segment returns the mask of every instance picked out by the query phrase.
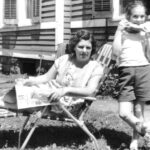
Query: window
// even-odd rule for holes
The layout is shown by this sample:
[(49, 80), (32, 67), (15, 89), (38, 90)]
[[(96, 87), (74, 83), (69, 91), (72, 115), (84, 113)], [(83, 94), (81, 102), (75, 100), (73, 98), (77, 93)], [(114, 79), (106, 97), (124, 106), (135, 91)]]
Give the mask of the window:
[(4, 20), (5, 24), (17, 24), (17, 13), (16, 4), (16, 0), (5, 0), (4, 3), (5, 1), (4, 6)]
[(112, 10), (112, 0), (92, 0), (93, 5), (92, 10), (93, 8), (93, 14), (92, 12), (93, 16), (93, 17), (98, 18), (108, 18), (112, 16), (112, 12), (111, 14)]
[(40, 8), (41, 2), (40, 1), (42, 0), (27, 0), (27, 18), (31, 18), (34, 24), (35, 23), (40, 21)]
[(39, 17), (40, 13), (40, 0), (33, 0), (33, 17)]
[(26, 8), (27, 18), (32, 18), (32, 0), (27, 0), (26, 4)]

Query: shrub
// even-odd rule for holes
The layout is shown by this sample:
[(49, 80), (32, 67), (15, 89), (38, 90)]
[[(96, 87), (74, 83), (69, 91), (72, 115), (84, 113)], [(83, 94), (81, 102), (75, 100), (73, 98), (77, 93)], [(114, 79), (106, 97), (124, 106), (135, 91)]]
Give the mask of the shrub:
[(116, 98), (116, 97), (118, 94), (118, 90), (117, 86), (118, 80), (118, 75), (117, 68), (113, 68), (115, 69), (112, 69), (108, 76), (107, 75), (106, 79), (102, 85), (99, 90), (98, 95), (105, 96), (110, 96), (114, 98)]

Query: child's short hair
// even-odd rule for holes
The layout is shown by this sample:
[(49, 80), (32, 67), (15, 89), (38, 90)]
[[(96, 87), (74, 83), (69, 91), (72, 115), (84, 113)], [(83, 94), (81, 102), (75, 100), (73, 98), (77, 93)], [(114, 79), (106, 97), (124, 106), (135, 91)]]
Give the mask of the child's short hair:
[(143, 6), (145, 10), (145, 14), (147, 15), (147, 10), (144, 2), (140, 0), (135, 0), (137, 1), (133, 1), (129, 2), (125, 9), (126, 17), (129, 21), (129, 19), (132, 13), (132, 9), (138, 6)]

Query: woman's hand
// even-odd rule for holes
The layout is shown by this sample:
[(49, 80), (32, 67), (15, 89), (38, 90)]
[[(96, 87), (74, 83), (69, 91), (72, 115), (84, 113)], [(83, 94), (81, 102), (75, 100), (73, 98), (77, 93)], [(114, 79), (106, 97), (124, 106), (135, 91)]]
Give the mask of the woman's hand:
[(23, 85), (27, 86), (31, 86), (36, 84), (35, 83), (33, 80), (29, 79), (25, 79), (23, 82)]
[(59, 101), (60, 98), (66, 95), (66, 91), (65, 88), (58, 88), (56, 89), (50, 94), (49, 99), (51, 101)]
[(16, 84), (21, 84), (27, 86), (31, 86), (36, 84), (35, 80), (33, 79), (35, 78), (23, 79), (25, 78), (20, 78), (15, 80)]

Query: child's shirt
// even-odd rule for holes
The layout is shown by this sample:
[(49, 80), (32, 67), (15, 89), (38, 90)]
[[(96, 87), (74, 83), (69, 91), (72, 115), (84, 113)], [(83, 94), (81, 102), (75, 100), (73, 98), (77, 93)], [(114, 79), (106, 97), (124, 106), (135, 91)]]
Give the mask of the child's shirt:
[(125, 31), (124, 31), (122, 35), (122, 48), (120, 52), (119, 59), (119, 66), (139, 66), (148, 65), (149, 63), (146, 57), (145, 58), (146, 53), (145, 55), (146, 44), (147, 45), (144, 32), (136, 33), (129, 33)]

